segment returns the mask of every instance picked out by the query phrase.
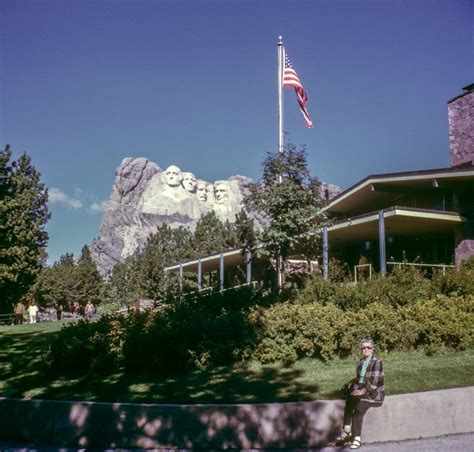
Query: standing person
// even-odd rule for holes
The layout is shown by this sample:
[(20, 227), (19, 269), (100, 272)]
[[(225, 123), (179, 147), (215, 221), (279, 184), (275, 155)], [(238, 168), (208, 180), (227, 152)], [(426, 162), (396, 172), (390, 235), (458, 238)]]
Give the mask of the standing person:
[(360, 349), (363, 357), (358, 361), (356, 369), (356, 377), (344, 386), (347, 391), (344, 413), (344, 422), (343, 431), (336, 440), (336, 445), (342, 445), (352, 440), (351, 449), (358, 449), (361, 445), (361, 435), (363, 418), (368, 409), (372, 407), (381, 406), (383, 402), (385, 394), (384, 387), (384, 375), (382, 361), (374, 355), (374, 345), (372, 339), (362, 339), (360, 342)]
[(79, 312), (79, 305), (77, 301), (73, 301), (71, 307), (71, 312), (73, 316), (74, 319), (78, 318)]
[(30, 304), (28, 308), (28, 311), (30, 324), (36, 323), (37, 321), (38, 307), (35, 300), (33, 300)]
[(359, 272), (361, 279), (367, 279), (367, 278), (369, 274), (368, 262), (367, 257), (363, 254), (361, 252), (360, 257), (358, 262), (359, 268)]
[(14, 310), (15, 318), (15, 324), (23, 324), (26, 311), (24, 304), (20, 300), (15, 306)]
[(85, 314), (88, 319), (90, 319), (92, 318), (94, 313), (95, 313), (95, 309), (93, 303), (89, 300), (86, 305), (85, 308)]
[(60, 301), (57, 305), (56, 311), (57, 313), (57, 320), (61, 320), (62, 318), (63, 309), (63, 305)]

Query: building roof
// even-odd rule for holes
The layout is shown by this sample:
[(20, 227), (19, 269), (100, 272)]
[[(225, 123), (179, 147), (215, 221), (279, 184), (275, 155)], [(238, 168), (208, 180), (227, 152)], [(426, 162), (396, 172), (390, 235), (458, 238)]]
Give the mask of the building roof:
[[(394, 234), (399, 235), (428, 234), (434, 232), (441, 233), (451, 231), (458, 225), (468, 220), (456, 212), (452, 212), (404, 207), (400, 206), (394, 206), (383, 210), (384, 214), (385, 231), (387, 236)], [(379, 210), (336, 222), (328, 229), (328, 236), (330, 243), (343, 243), (347, 241), (368, 240), (374, 240), (378, 238), (379, 216)]]
[(432, 188), (448, 188), (462, 181), (474, 181), (474, 166), (470, 165), (469, 166), (404, 172), (377, 174), (368, 176), (347, 189), (331, 200), (325, 210), (331, 214), (336, 215), (344, 214), (349, 215), (353, 212), (359, 212), (368, 206), (373, 206), (372, 209), (376, 208), (375, 206), (384, 204), (393, 198), (395, 193), (407, 192), (417, 188), (423, 189)]

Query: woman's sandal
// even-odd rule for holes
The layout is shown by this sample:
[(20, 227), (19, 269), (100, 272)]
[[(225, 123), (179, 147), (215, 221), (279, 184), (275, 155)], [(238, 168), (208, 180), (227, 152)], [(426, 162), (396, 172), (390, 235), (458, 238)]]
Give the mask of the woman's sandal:
[(360, 440), (356, 439), (355, 438), (352, 442), (351, 446), (350, 444), (350, 449), (356, 449), (360, 448), (362, 444)]
[(335, 445), (341, 445), (345, 443), (350, 441), (352, 437), (350, 432), (348, 432), (344, 430), (336, 439), (335, 443), (337, 444)]

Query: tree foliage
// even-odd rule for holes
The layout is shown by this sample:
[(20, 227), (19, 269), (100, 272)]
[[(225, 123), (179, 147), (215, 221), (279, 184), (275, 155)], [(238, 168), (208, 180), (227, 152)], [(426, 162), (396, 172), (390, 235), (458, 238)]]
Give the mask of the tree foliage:
[[(165, 284), (169, 292), (177, 288), (177, 273), (168, 274), (165, 282), (164, 266), (219, 252), (226, 249), (242, 246), (246, 243), (254, 243), (255, 238), (252, 234), (253, 222), (247, 215), (240, 214), (235, 225), (228, 222), (223, 223), (213, 211), (202, 216), (196, 226), (194, 233), (185, 227), (173, 228), (165, 224), (158, 227), (156, 232), (150, 235), (145, 245), (141, 251), (115, 266), (108, 283), (110, 301), (117, 301), (121, 304), (128, 304), (138, 298), (144, 298), (159, 299), (164, 297)], [(188, 281), (185, 274), (185, 284), (196, 285), (196, 278), (194, 274)]]
[(263, 173), (261, 181), (251, 184), (249, 193), (244, 200), (244, 205), (248, 211), (258, 212), (267, 220), (268, 225), (264, 230), (262, 236), (262, 243), (270, 255), (276, 258), (279, 254), (284, 260), (291, 251), (298, 249), (304, 240), (304, 250), (317, 249), (321, 227), (328, 224), (328, 219), (322, 209), (325, 203), (320, 194), (320, 184), (317, 178), (311, 175), (307, 167), (306, 152), (304, 147), (298, 149), (292, 144), (287, 144), (283, 152), (269, 152), (263, 163)]
[(188, 229), (181, 227), (174, 229), (165, 224), (158, 227), (157, 232), (151, 235), (148, 239), (142, 252), (137, 258), (137, 269), (141, 296), (156, 299), (164, 295), (163, 294), (165, 283), (164, 279), (165, 277), (163, 269), (165, 265), (188, 259), (192, 257), (192, 234)]
[(235, 233), (235, 229), (229, 222), (223, 223), (216, 215), (214, 211), (208, 213), (203, 215), (197, 223), (193, 238), (193, 247), (195, 256), (209, 255), (227, 249), (237, 247), (237, 238)]
[(95, 263), (92, 260), (89, 248), (85, 245), (83, 248), (75, 270), (76, 280), (75, 291), (76, 301), (78, 301), (81, 306), (85, 306), (89, 300), (96, 305), (101, 301), (104, 283)]
[(40, 180), (40, 174), (31, 163), (30, 157), (25, 153), (16, 160), (11, 161), (12, 154), (8, 144), (0, 154), (0, 310), (9, 310), (12, 304), (25, 294), (34, 282), (43, 265), (46, 256), (45, 249), (48, 238), (45, 225), (50, 217), (47, 205), (48, 195), (47, 190)]
[(76, 265), (73, 254), (66, 253), (50, 267), (44, 267), (39, 275), (37, 280), (32, 289), (32, 293), (40, 305), (44, 307), (52, 307), (61, 304), (65, 307), (70, 305), (76, 298)]
[(89, 300), (96, 305), (100, 303), (105, 297), (105, 287), (104, 282), (96, 266), (91, 257), (88, 246), (84, 246), (82, 250), (81, 255), (77, 262), (74, 258), (73, 254), (68, 253), (60, 257), (59, 261), (55, 262), (51, 267), (44, 267), (38, 277), (36, 283), (30, 291), (42, 307), (52, 307), (61, 304), (65, 307), (70, 307), (73, 301), (77, 301), (81, 306), (85, 306)]

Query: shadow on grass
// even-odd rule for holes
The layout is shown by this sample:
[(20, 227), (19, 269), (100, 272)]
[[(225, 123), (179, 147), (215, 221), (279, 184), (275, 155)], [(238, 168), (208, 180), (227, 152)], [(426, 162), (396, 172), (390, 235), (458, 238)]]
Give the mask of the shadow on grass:
[(22, 327), (13, 327), (0, 336), (0, 394), (7, 397), (28, 398), (41, 398), (67, 400), (85, 400), (119, 402), (156, 403), (262, 403), (277, 401), (311, 400), (319, 388), (317, 384), (306, 384), (298, 381), (304, 371), (287, 367), (263, 367), (259, 369), (252, 369), (242, 364), (217, 367), (207, 370), (195, 370), (167, 377), (150, 374), (131, 374), (116, 370), (100, 373), (56, 375), (49, 371), (45, 358), (48, 340), (54, 332), (40, 330), (34, 331), (31, 327), (22, 331)]
[[(317, 384), (308, 385), (298, 381), (304, 371), (298, 369), (281, 367), (265, 367), (254, 369), (241, 365), (224, 366), (206, 370), (197, 370), (179, 375), (163, 377), (141, 374), (131, 375), (120, 371), (98, 374), (55, 376), (48, 372), (44, 354), (48, 339), (55, 332), (13, 329), (0, 337), (0, 384), (2, 396), (34, 400), (0, 400), (0, 439), (86, 447), (126, 447), (153, 448), (160, 447), (215, 448), (294, 447), (322, 445), (335, 435), (340, 423), (340, 411), (328, 411), (327, 405), (321, 404), (292, 403), (270, 406), (264, 402), (300, 400), (310, 400), (312, 394), (318, 392)], [(115, 402), (115, 404), (58, 403), (46, 399)], [(134, 402), (142, 405), (129, 405), (122, 402)], [(218, 406), (226, 403), (235, 404), (228, 407)]]

